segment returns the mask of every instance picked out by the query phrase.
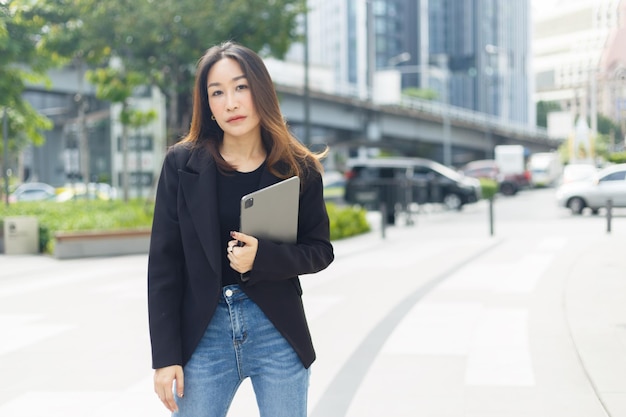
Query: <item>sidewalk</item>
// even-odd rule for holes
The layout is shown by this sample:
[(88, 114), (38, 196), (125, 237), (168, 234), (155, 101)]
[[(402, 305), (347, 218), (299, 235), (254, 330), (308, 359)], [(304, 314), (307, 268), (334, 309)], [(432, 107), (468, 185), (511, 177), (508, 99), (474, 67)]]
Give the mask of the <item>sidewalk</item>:
[[(622, 254), (626, 237), (626, 218), (618, 218), (619, 224), (609, 236), (604, 231), (601, 218), (593, 219), (593, 226), (573, 234), (550, 230), (548, 225), (537, 225), (546, 234), (537, 234), (524, 224), (490, 238), (469, 239), (460, 236), (485, 236), (484, 224), (465, 225), (447, 224), (445, 214), (429, 219), (419, 218), (417, 228), (397, 227), (388, 229), (385, 244), (389, 249), (368, 249), (366, 243), (381, 237), (375, 233), (359, 241), (363, 252), (349, 263), (359, 265), (358, 281), (368, 284), (385, 281), (367, 294), (357, 315), (343, 309), (346, 319), (340, 314), (314, 326), (322, 339), (318, 344), (321, 361), (338, 360), (330, 368), (339, 369), (334, 375), (323, 375), (332, 380), (321, 395), (312, 389), (317, 404), (311, 416), (462, 416), (466, 417), (539, 416), (626, 416), (626, 259)], [(344, 349), (335, 342), (341, 335), (328, 335), (337, 318), (351, 323), (350, 334), (360, 342)], [(388, 295), (395, 303), (384, 307), (377, 321), (364, 311), (384, 302)], [(396, 276), (394, 269), (413, 274), (414, 283)], [(360, 321), (370, 324), (358, 334)], [(378, 258), (385, 270), (374, 270)], [(398, 261), (405, 262), (409, 268), (397, 267)], [(403, 248), (412, 244), (412, 256)], [(356, 241), (346, 245), (354, 250)], [(420, 243), (410, 241), (420, 235)], [(337, 245), (338, 254), (345, 249)]]
[(583, 368), (599, 400), (609, 416), (626, 416), (626, 257), (624, 253), (626, 246), (626, 236), (622, 232), (619, 239), (614, 236), (607, 236), (588, 248), (578, 259), (572, 257), (569, 271), (567, 273), (564, 299), (567, 319), (573, 341), (575, 345)]
[[(309, 403), (311, 417), (427, 416), (432, 417), (616, 417), (626, 415), (626, 256), (626, 217), (616, 217), (612, 234), (606, 234), (600, 218), (499, 222), (494, 237), (489, 236), (482, 205), (458, 213), (429, 213), (417, 216), (415, 225), (388, 227), (384, 240), (379, 231), (335, 243), (336, 261), (325, 271), (303, 279), (304, 300), (319, 360), (313, 365)], [(0, 417), (168, 416), (152, 391), (145, 295), (145, 273), (146, 255), (59, 261), (45, 256), (0, 256), (0, 374), (6, 377), (0, 387)], [(236, 397), (228, 417), (258, 416), (250, 383), (245, 382)]]

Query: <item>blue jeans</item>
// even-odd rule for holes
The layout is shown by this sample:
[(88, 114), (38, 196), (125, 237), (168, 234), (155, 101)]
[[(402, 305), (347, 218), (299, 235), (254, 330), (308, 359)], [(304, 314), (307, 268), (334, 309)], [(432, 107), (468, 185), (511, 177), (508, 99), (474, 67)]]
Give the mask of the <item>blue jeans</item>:
[(299, 358), (291, 346), (275, 328), (256, 304), (248, 298), (238, 285), (230, 285), (223, 288), (221, 297), (216, 311), (204, 335), (189, 361), (184, 368), (184, 398), (177, 398), (179, 411), (172, 415), (176, 417), (225, 417), (236, 392), (244, 378), (250, 377), (255, 394), (261, 417), (305, 417), (307, 413), (307, 397), (309, 381), (309, 369), (304, 368)]

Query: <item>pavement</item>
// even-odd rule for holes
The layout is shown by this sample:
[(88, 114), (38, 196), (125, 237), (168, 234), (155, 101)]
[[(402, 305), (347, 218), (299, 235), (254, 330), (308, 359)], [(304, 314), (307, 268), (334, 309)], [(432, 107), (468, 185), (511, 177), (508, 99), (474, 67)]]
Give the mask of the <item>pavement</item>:
[[(520, 212), (498, 222), (492, 237), (486, 223), (487, 203), (481, 202), (459, 213), (421, 212), (410, 227), (402, 223), (385, 229), (384, 238), (375, 213), (369, 216), (375, 230), (366, 235), (335, 242), (336, 261), (325, 271), (302, 278), (305, 305), (318, 356), (312, 368), (309, 408), (311, 417), (433, 416), (438, 417), (585, 417), (626, 416), (626, 215), (615, 216), (611, 233), (607, 233), (602, 217), (560, 215), (525, 220)], [(168, 416), (152, 391), (145, 289), (146, 255), (61, 261), (45, 256), (0, 256), (0, 417)], [(250, 383), (245, 381), (235, 398), (228, 417), (258, 416)]]

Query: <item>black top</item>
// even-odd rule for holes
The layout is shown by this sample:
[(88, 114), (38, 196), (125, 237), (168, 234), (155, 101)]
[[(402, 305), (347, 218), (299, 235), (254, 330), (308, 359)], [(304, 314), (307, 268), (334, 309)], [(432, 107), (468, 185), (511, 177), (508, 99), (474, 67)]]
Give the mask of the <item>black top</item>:
[(231, 231), (239, 231), (240, 223), (240, 202), (242, 197), (259, 189), (259, 185), (263, 168), (266, 163), (262, 163), (256, 170), (245, 173), (235, 171), (231, 173), (219, 173), (217, 177), (218, 202), (220, 229), (220, 240), (223, 246), (222, 257), (222, 286), (237, 284), (238, 282), (239, 273), (231, 268), (227, 255), (226, 247), (228, 242), (233, 239), (229, 236)]

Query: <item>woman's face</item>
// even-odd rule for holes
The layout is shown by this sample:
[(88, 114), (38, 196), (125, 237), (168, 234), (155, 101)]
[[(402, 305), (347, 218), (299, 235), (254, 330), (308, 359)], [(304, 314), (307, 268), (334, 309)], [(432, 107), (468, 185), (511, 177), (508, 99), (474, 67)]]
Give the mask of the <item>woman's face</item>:
[(251, 137), (260, 139), (260, 119), (255, 108), (248, 82), (238, 62), (233, 59), (224, 58), (214, 64), (210, 70), (207, 78), (208, 100), (211, 111), (220, 127), (224, 132), (224, 139), (243, 138)]

